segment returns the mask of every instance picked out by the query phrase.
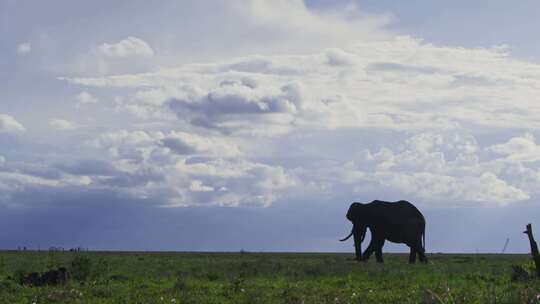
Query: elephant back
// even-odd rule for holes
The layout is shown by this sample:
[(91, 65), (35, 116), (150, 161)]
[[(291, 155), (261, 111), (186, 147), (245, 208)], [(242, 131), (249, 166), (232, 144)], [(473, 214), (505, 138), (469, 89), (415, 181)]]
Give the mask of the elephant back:
[(406, 225), (415, 222), (422, 226), (425, 226), (425, 219), (422, 213), (410, 202), (403, 200), (393, 202), (381, 201), (377, 200), (370, 203), (371, 207), (370, 208), (371, 218), (377, 222), (392, 225)]

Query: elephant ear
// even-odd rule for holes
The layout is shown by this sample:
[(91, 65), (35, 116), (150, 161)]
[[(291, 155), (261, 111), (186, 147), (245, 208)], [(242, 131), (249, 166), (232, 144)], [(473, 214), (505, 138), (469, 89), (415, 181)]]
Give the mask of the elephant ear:
[(358, 209), (360, 208), (362, 204), (357, 202), (353, 202), (350, 206), (346, 215), (346, 218), (352, 222), (356, 221), (358, 216)]
[(357, 222), (362, 225), (365, 219), (366, 207), (367, 206), (361, 203), (355, 202), (351, 205), (351, 208), (350, 208), (352, 211), (351, 217), (354, 219), (351, 221)]

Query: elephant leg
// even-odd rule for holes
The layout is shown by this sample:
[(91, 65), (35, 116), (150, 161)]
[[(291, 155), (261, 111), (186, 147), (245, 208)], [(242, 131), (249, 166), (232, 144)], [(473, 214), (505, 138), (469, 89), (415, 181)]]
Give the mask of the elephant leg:
[(427, 263), (427, 256), (426, 258), (425, 253), (423, 249), (421, 248), (420, 247), (419, 256), (420, 262), (425, 263)]
[(409, 261), (410, 264), (414, 264), (416, 261), (416, 256), (417, 252), (414, 248), (414, 246), (411, 246), (410, 250)]
[(376, 259), (378, 263), (383, 263), (383, 260), (382, 249), (384, 245), (385, 240), (383, 239), (378, 241), (377, 240), (375, 254), (376, 255)]
[(411, 251), (414, 250), (418, 253), (419, 258), (420, 262), (425, 263), (427, 263), (427, 259), (425, 255), (425, 250), (423, 249), (422, 242), (419, 238), (415, 243), (413, 247), (411, 247)]
[(378, 263), (383, 263), (382, 249), (377, 249), (375, 252), (376, 259)]
[(370, 257), (375, 250), (375, 248), (374, 243), (373, 238), (370, 243), (362, 255), (362, 261), (368, 261)]

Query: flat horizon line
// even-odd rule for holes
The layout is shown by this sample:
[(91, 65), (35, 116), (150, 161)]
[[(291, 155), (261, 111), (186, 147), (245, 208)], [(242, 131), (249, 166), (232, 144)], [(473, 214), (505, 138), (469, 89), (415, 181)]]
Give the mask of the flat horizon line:
[[(153, 254), (151, 253), (162, 254), (172, 253), (181, 254), (322, 254), (349, 254), (354, 255), (354, 252), (345, 252), (331, 251), (327, 252), (323, 251), (251, 251), (247, 250), (227, 251), (216, 251), (198, 250), (188, 251), (182, 250), (178, 251), (174, 250), (124, 250), (104, 249), (73, 251), (67, 250), (29, 249), (25, 250), (9, 249), (0, 249), (0, 253), (26, 252), (30, 252), (34, 253), (41, 252), (78, 253), (146, 253)], [(530, 253), (519, 253), (509, 252), (505, 253), (487, 252), (426, 252), (426, 254), (433, 255), (530, 255)], [(383, 254), (402, 255), (408, 255), (408, 252), (395, 252), (390, 251)]]

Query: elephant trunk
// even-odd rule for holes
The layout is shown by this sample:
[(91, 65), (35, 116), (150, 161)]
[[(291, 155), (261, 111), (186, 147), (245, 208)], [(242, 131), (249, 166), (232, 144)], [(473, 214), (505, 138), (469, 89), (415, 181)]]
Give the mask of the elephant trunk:
[(362, 253), (361, 244), (363, 241), (365, 237), (367, 227), (366, 226), (354, 223), (350, 233), (348, 236), (340, 240), (341, 241), (345, 241), (349, 239), (350, 237), (354, 235), (354, 240), (355, 252), (356, 256), (355, 259), (359, 261), (362, 259)]

